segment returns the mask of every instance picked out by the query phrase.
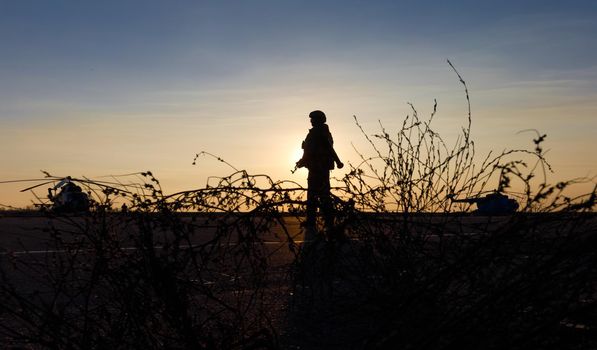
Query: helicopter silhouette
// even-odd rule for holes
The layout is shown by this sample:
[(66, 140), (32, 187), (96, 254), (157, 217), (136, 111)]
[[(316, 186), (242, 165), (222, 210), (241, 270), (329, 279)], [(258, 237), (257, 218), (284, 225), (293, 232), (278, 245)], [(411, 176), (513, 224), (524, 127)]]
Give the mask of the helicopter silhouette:
[[(132, 193), (123, 188), (125, 186), (135, 186), (135, 184), (126, 184), (91, 180), (87, 178), (74, 178), (70, 176), (62, 177), (53, 176), (43, 170), (46, 178), (6, 181), (0, 181), (0, 183), (31, 182), (42, 182), (20, 190), (20, 192), (32, 191), (38, 202), (33, 205), (43, 211), (47, 210), (56, 213), (82, 213), (89, 212), (93, 205), (94, 201), (91, 196), (92, 192), (99, 193), (93, 188), (100, 189), (100, 192), (117, 194)], [(47, 189), (47, 197), (40, 197), (34, 193), (34, 189), (49, 184), (53, 185)], [(81, 186), (88, 190), (85, 192)]]
[(48, 197), (52, 202), (52, 209), (56, 212), (85, 212), (89, 211), (90, 203), (89, 195), (81, 190), (83, 189), (74, 183), (70, 178), (65, 178), (52, 188), (48, 188)]
[(471, 198), (456, 199), (454, 194), (448, 195), (448, 198), (453, 202), (467, 203), (476, 204), (477, 208), (473, 213), (477, 215), (506, 215), (515, 213), (519, 206), (517, 201), (498, 191), (493, 191), (483, 197), (479, 196)]
[[(40, 202), (33, 204), (43, 210), (49, 209), (54, 212), (59, 213), (66, 213), (89, 212), (91, 201), (88, 193), (83, 192), (82, 188), (75, 182), (91, 182), (86, 180), (76, 179), (68, 176), (63, 178), (52, 177), (51, 180), (20, 190), (20, 192), (26, 192), (45, 185), (56, 183), (54, 186), (48, 188), (47, 200), (37, 197)], [(26, 181), (35, 181), (48, 180), (46, 179), (23, 180)]]

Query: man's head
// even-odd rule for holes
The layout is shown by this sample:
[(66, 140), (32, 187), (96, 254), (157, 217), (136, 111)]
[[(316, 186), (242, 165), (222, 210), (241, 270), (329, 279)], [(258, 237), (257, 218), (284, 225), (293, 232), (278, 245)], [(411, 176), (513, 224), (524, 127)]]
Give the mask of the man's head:
[(324, 124), (326, 122), (326, 118), (325, 113), (319, 110), (314, 110), (316, 111), (312, 111), (309, 115), (309, 117), (313, 126), (320, 125)]

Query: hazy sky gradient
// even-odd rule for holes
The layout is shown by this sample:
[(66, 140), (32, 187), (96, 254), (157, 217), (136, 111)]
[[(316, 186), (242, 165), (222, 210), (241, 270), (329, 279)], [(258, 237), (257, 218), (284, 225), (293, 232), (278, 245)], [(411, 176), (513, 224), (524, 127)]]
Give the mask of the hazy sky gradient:
[[(532, 148), (531, 134), (516, 134), (521, 129), (535, 128), (549, 135), (545, 145), (558, 179), (596, 174), (597, 80), (597, 2), (593, 1), (298, 1), (66, 1), (0, 0), (0, 163), (0, 180), (36, 178), (41, 168), (57, 175), (94, 176), (151, 170), (163, 181), (167, 192), (203, 186), (208, 175), (225, 175), (230, 171), (214, 160), (200, 159), (197, 166), (190, 166), (195, 153), (204, 150), (217, 154), (236, 166), (254, 173), (268, 173), (275, 178), (302, 181), (307, 172), (289, 173), (309, 125), (307, 115), (313, 108), (326, 111), (339, 155), (346, 160), (357, 159), (350, 143), (363, 144), (351, 117), (355, 114), (372, 133), (379, 118), (391, 129), (410, 111), (407, 102), (413, 102), (423, 116), (430, 112), (436, 97), (439, 105), (435, 129), (450, 138), (466, 123), (466, 103), (461, 85), (445, 61), (450, 58), (468, 83), (472, 101), (474, 138), (481, 152), (514, 147)], [(32, 195), (17, 195), (19, 186), (0, 185), (0, 204), (25, 205)]]

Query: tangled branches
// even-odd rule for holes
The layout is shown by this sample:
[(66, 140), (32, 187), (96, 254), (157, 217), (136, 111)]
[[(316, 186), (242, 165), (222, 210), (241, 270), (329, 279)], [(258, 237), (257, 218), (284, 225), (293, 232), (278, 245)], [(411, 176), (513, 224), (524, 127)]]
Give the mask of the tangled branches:
[[(547, 136), (538, 133), (534, 151), (521, 149), (505, 150), (495, 156), (491, 151), (480, 161), (476, 160), (475, 146), (471, 136), (471, 113), (468, 89), (464, 80), (449, 61), (464, 88), (468, 109), (467, 124), (451, 147), (431, 125), (437, 112), (437, 101), (435, 101), (431, 115), (427, 120), (421, 119), (415, 107), (410, 103), (412, 114), (405, 118), (399, 130), (391, 133), (380, 123), (380, 131), (370, 137), (354, 116), (356, 124), (371, 148), (371, 152), (364, 153), (355, 148), (361, 163), (351, 166), (351, 171), (342, 179), (347, 196), (351, 197), (360, 209), (379, 213), (392, 212), (408, 213), (435, 212), (452, 212), (455, 208), (450, 198), (477, 196), (481, 193), (496, 191), (517, 197), (524, 212), (547, 212), (567, 210), (591, 210), (594, 205), (594, 193), (572, 198), (565, 196), (566, 189), (573, 184), (588, 180), (580, 179), (549, 184), (547, 172), (551, 172), (551, 167), (546, 159), (541, 145)], [(539, 183), (535, 182), (538, 170), (542, 171)]]
[[(282, 221), (282, 207), (291, 210), (301, 201), (292, 198), (292, 191), (264, 176), (250, 176), (244, 172), (236, 173), (202, 189), (164, 196), (159, 182), (150, 171), (131, 175), (146, 181), (135, 183), (122, 181), (109, 184), (89, 181), (82, 184), (93, 199), (91, 210), (83, 216), (49, 212), (44, 230), (48, 235), (36, 253), (28, 253), (29, 247), (23, 247), (23, 251), (7, 251), (1, 255), (0, 318), (3, 322), (0, 331), (7, 342), (20, 346), (28, 345), (60, 349), (116, 348), (120, 349), (177, 348), (220, 348), (275, 347), (276, 342), (271, 311), (277, 307), (271, 295), (279, 288), (271, 283), (285, 275), (284, 271), (276, 271), (271, 260), (279, 246), (271, 248), (263, 243), (274, 223)], [(283, 247), (288, 247), (291, 233), (286, 230), (289, 239), (278, 240)], [(120, 211), (111, 210), (119, 201), (126, 201)], [(257, 186), (264, 181), (271, 186), (267, 189)]]

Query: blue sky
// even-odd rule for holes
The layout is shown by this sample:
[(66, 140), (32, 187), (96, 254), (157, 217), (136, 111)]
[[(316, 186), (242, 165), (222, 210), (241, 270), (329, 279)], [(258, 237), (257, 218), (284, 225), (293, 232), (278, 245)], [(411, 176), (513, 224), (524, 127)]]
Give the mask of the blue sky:
[[(106, 1), (66, 1), (0, 0), (0, 147), (15, 150), (1, 155), (0, 179), (36, 177), (40, 168), (61, 175), (99, 175), (153, 169), (173, 190), (200, 186), (208, 175), (224, 175), (227, 170), (206, 160), (200, 167), (190, 167), (193, 155), (203, 149), (222, 156), (238, 167), (299, 181), (305, 174), (289, 174), (296, 151), (309, 126), (306, 116), (313, 109), (323, 109), (328, 115), (339, 153), (349, 161), (354, 155), (350, 142), (358, 144), (360, 138), (351, 118), (356, 114), (373, 133), (377, 119), (396, 126), (408, 112), (407, 102), (412, 102), (423, 112), (428, 113), (436, 97), (440, 106), (437, 125), (445, 135), (456, 134), (464, 121), (465, 104), (461, 87), (445, 60), (453, 61), (470, 86), (473, 110), (473, 136), (477, 135), (481, 150), (528, 147), (529, 139), (516, 133), (521, 129), (536, 128), (546, 133), (556, 173), (564, 177), (592, 175), (597, 172), (594, 135), (597, 117), (597, 2), (593, 1)], [(1, 187), (0, 202), (22, 203), (24, 197), (12, 197), (13, 188)]]

